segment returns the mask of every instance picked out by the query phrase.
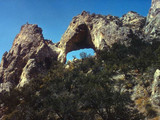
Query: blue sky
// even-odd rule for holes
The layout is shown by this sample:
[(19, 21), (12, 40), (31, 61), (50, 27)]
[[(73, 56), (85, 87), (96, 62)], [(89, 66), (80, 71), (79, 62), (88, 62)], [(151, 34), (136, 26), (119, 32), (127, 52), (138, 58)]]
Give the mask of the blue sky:
[[(19, 32), (22, 25), (26, 23), (27, 21), (32, 24), (38, 24), (43, 30), (43, 34), (45, 39), (51, 39), (54, 43), (58, 42), (63, 34), (67, 28), (73, 17), (81, 13), (83, 10), (88, 11), (91, 13), (101, 14), (106, 15), (110, 14), (112, 15), (121, 17), (122, 15), (127, 13), (129, 11), (135, 11), (139, 13), (140, 15), (147, 16), (151, 3), (151, 0), (0, 0), (0, 59), (5, 51), (9, 51), (12, 45), (13, 41), (15, 37)], [(71, 59), (73, 55), (80, 54), (78, 53), (72, 53), (67, 55), (69, 59)], [(90, 50), (86, 52), (93, 54), (93, 51)]]

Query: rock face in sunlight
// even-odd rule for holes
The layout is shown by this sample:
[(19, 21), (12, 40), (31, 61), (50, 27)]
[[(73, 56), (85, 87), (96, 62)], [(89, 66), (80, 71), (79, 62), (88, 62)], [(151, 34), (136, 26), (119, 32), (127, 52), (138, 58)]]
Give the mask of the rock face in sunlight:
[(144, 32), (146, 37), (146, 41), (147, 40), (151, 42), (154, 40), (152, 39), (156, 40), (160, 39), (160, 0), (152, 0), (152, 5), (151, 7), (148, 15), (147, 18), (146, 27), (145, 25)]
[(36, 25), (27, 24), (23, 26), (22, 27), (20, 33), (17, 35), (13, 43), (12, 47), (8, 53), (6, 52), (3, 56), (0, 67), (0, 82), (7, 83), (9, 82), (15, 85), (19, 84), (19, 86), (23, 86), (24, 84), (25, 83), (34, 76), (35, 78), (36, 74), (36, 73), (40, 73), (45, 71), (49, 65), (48, 66), (48, 61), (50, 61), (52, 59), (57, 59), (57, 55), (59, 54), (58, 49), (53, 44), (46, 40), (44, 40), (42, 33), (42, 29), (40, 28)]
[(88, 12), (83, 11), (81, 14), (73, 18), (68, 28), (62, 37), (60, 41), (60, 43), (58, 47), (62, 49), (63, 53), (64, 54), (59, 55), (59, 56), (58, 60), (64, 62), (66, 57), (66, 54), (71, 51), (86, 48), (92, 48), (96, 51), (97, 50), (102, 50), (102, 49), (111, 47), (112, 45), (113, 44), (118, 42), (126, 45), (127, 47), (130, 43), (130, 42), (133, 38), (134, 37), (138, 36), (142, 37), (142, 29), (144, 25), (145, 21), (145, 18), (134, 12), (130, 12), (120, 18), (113, 16), (109, 15), (107, 16), (92, 14), (86, 13)]
[(151, 7), (147, 18), (148, 20), (149, 21), (155, 17), (159, 14), (160, 14), (160, 0), (152, 0), (152, 6)]
[(59, 43), (55, 44), (51, 42), (53, 41), (43, 39), (42, 30), (38, 25), (30, 24), (23, 25), (20, 32), (16, 37), (13, 43), (13, 45), (9, 52), (4, 53), (0, 66), (0, 91), (8, 88), (13, 85), (20, 87), (29, 82), (30, 79), (37, 77), (37, 73), (45, 73), (50, 66), (50, 62), (53, 60), (59, 61), (65, 63), (67, 53), (72, 51), (81, 49), (86, 48), (92, 48), (96, 52), (97, 50), (110, 49), (114, 43), (120, 43), (129, 46), (131, 41), (137, 39), (144, 39), (148, 42), (153, 42), (151, 41), (160, 39), (160, 0), (152, 0), (152, 5), (149, 12), (147, 18), (141, 16), (137, 13), (132, 11), (122, 16), (121, 18), (110, 15), (105, 16), (97, 14), (90, 14), (84, 11), (80, 14), (72, 19), (71, 23), (62, 37)]

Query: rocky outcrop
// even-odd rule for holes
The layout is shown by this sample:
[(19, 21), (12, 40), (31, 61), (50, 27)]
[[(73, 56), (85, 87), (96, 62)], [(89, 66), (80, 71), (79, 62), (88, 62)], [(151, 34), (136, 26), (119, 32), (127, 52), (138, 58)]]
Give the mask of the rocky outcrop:
[(148, 15), (147, 18), (146, 26), (144, 28), (144, 34), (146, 38), (145, 37), (146, 41), (152, 42), (155, 41), (160, 41), (160, 0), (152, 0), (152, 5), (151, 7)]
[(13, 45), (9, 52), (4, 54), (2, 60), (0, 67), (0, 82), (3, 83), (10, 82), (15, 85), (20, 84), (18, 85), (23, 86), (24, 83), (30, 79), (34, 77), (38, 74), (44, 72), (49, 66), (51, 59), (55, 59), (56, 60), (59, 53), (59, 51), (57, 47), (53, 44), (47, 40), (44, 40), (42, 33), (42, 29), (40, 28), (36, 25), (27, 24), (23, 26), (22, 27), (20, 33), (17, 35), (13, 43)]
[(92, 14), (88, 13), (84, 11), (79, 15), (75, 17), (74, 17), (68, 28), (62, 37), (58, 46), (63, 51), (62, 53), (64, 54), (59, 55), (59, 61), (65, 62), (66, 54), (71, 51), (86, 48), (92, 48), (96, 51), (97, 50), (102, 50), (102, 49), (111, 47), (112, 45), (113, 44), (118, 42), (126, 45), (130, 45), (129, 44), (133, 37), (140, 34), (145, 22), (145, 18), (141, 16), (134, 12), (130, 12), (125, 15), (121, 18), (109, 15), (107, 16)]
[(10, 89), (12, 86), (11, 82), (4, 82), (6, 83), (1, 83), (0, 86), (0, 93), (3, 91), (10, 91)]
[(147, 21), (149, 22), (153, 19), (159, 14), (160, 14), (160, 0), (152, 0), (152, 4), (150, 9), (149, 12), (149, 13), (147, 17)]
[(157, 69), (154, 75), (154, 79), (152, 87), (151, 101), (154, 105), (155, 105), (160, 107), (160, 70), (158, 69)]
[(143, 33), (143, 27), (145, 26), (146, 18), (143, 17), (137, 13), (132, 11), (128, 12), (127, 14), (123, 15), (124, 16), (119, 19), (122, 20), (123, 26), (126, 26), (130, 28), (135, 36), (138, 36), (140, 39), (144, 38)]
[(62, 62), (65, 62), (66, 56), (67, 53), (71, 51), (86, 48), (92, 48), (96, 51), (97, 50), (103, 50), (101, 49), (112, 47), (112, 44), (119, 42), (127, 46), (130, 45), (130, 41), (138, 38), (139, 39), (144, 39), (148, 42), (152, 43), (154, 41), (160, 40), (160, 0), (152, 0), (152, 5), (148, 14), (147, 18), (141, 16), (135, 12), (131, 11), (126, 14), (120, 18), (113, 16), (109, 15), (107, 16), (94, 14), (90, 14), (84, 11), (79, 15), (73, 18), (68, 28), (62, 37), (58, 46), (62, 51), (60, 55), (58, 56), (58, 60)]

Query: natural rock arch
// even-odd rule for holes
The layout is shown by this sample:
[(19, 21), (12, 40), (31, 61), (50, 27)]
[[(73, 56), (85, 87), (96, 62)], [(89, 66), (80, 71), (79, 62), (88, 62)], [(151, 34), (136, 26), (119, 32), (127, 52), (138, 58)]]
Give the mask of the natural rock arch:
[(66, 44), (66, 55), (69, 51), (70, 52), (74, 50), (77, 50), (87, 48), (91, 48), (95, 49), (91, 39), (91, 36), (87, 26), (88, 25), (82, 24), (81, 25), (77, 27), (76, 32), (76, 33)]
[(62, 52), (62, 54), (59, 55), (59, 61), (64, 62), (66, 61), (67, 52), (68, 53), (72, 51), (77, 50), (78, 50), (86, 48), (92, 48), (95, 52), (95, 48), (93, 43), (92, 40), (89, 29), (88, 28), (86, 24), (80, 24), (75, 30), (76, 32), (71, 38), (64, 42), (62, 39), (61, 42), (59, 46), (62, 50), (61, 54)]
[(132, 40), (133, 36), (142, 36), (141, 31), (144, 25), (145, 18), (134, 12), (130, 12), (125, 15), (121, 18), (109, 15), (107, 16), (92, 14), (88, 13), (84, 11), (79, 15), (75, 17), (74, 17), (66, 31), (62, 37), (57, 47), (61, 50), (61, 51), (58, 57), (58, 61), (63, 62), (63, 64), (66, 60), (66, 56), (68, 52), (85, 48), (92, 48), (95, 52), (98, 50), (102, 50), (106, 48), (113, 47), (111, 46), (115, 43), (119, 43), (124, 44), (127, 46), (129, 45), (131, 40)]
[(24, 83), (32, 78), (36, 78), (37, 73), (42, 73), (47, 72), (47, 68), (50, 67), (50, 61), (57, 60), (64, 63), (66, 60), (66, 56), (68, 52), (85, 48), (92, 48), (95, 52), (102, 49), (111, 47), (115, 43), (120, 43), (129, 46), (131, 41), (137, 36), (141, 39), (145, 39), (149, 42), (155, 40), (160, 40), (160, 32), (159, 34), (160, 29), (159, 24), (160, 26), (160, 16), (159, 12), (160, 0), (152, 0), (152, 6), (149, 13), (147, 18), (144, 17), (134, 12), (129, 12), (120, 18), (114, 16), (108, 15), (90, 14), (84, 11), (80, 14), (78, 16), (74, 17), (66, 31), (62, 37), (59, 43), (53, 43), (49, 40), (44, 40), (42, 33), (42, 29), (38, 27), (38, 25), (27, 24), (23, 26), (20, 32), (15, 39), (12, 47), (10, 51), (5, 53), (2, 58), (0, 66), (0, 89), (7, 85), (10, 86), (10, 83), (6, 83), (8, 82), (15, 83), (17, 86), (18, 82), (21, 87)]

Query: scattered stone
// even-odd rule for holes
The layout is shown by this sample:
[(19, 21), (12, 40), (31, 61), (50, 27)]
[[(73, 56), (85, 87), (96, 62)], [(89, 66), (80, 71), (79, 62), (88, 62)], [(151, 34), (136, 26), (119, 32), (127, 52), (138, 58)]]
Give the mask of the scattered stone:
[(125, 80), (125, 74), (120, 74), (118, 75), (114, 75), (112, 78), (112, 79), (117, 80)]

